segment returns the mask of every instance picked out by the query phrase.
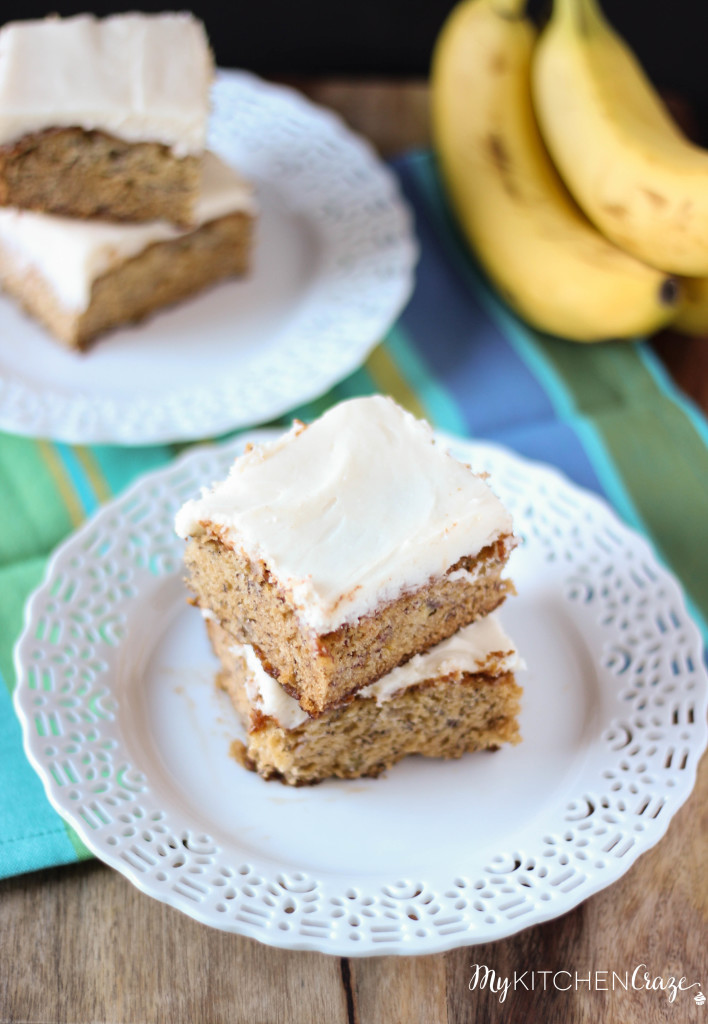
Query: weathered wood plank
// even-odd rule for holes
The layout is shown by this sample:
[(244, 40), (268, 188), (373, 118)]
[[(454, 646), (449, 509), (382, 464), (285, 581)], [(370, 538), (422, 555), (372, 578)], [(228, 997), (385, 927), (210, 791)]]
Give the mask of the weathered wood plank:
[(421, 957), (381, 957), (350, 961), (357, 1024), (448, 1024), (447, 1001), (447, 981), (444, 955)]
[(63, 1024), (107, 1022), (118, 1024), (274, 1024), (311, 1024), (315, 1021), (348, 1024), (347, 1003), (338, 957), (273, 950), (257, 942), (208, 928), (139, 892), (119, 874), (97, 862), (92, 862), (0, 882), (0, 1021)]

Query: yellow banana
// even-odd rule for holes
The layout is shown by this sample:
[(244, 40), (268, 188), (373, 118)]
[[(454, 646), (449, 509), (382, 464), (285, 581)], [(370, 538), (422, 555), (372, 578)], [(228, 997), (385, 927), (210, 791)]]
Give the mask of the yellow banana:
[(674, 280), (633, 258), (603, 238), (581, 213), (564, 188), (544, 148), (534, 117), (530, 94), (530, 66), (536, 30), (523, 15), (524, 0), (464, 0), (452, 11), (437, 41), (433, 57), (431, 88), (433, 139), (443, 179), (462, 228), (486, 270), (508, 303), (535, 327), (581, 342), (653, 332), (673, 317), (677, 290)]
[(676, 317), (672, 322), (671, 326), (677, 330), (692, 335), (708, 335), (708, 277), (700, 278), (686, 278), (682, 283), (682, 301)]
[(631, 51), (604, 18), (596, 0), (555, 0), (553, 15), (538, 44), (532, 70), (534, 102), (544, 141), (569, 190), (594, 224), (610, 239), (642, 260), (668, 272), (689, 275), (708, 275), (708, 153), (688, 141), (676, 126)]

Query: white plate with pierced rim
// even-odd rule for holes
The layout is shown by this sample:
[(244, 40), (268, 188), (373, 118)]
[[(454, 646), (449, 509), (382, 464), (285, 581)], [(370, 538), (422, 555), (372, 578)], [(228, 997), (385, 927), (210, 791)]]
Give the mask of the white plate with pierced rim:
[(246, 278), (223, 283), (136, 326), (115, 331), (85, 354), (65, 350), (8, 298), (0, 295), (0, 429), (77, 443), (143, 444), (208, 437), (267, 421), (323, 393), (360, 366), (402, 310), (412, 291), (417, 251), (410, 214), (395, 179), (365, 140), (353, 134), (335, 114), (314, 105), (294, 90), (265, 82), (245, 72), (221, 71), (214, 87), (209, 146), (255, 183), (260, 209), (253, 270)]
[(560, 915), (616, 880), (665, 833), (672, 816), (689, 796), (707, 736), (708, 685), (700, 638), (674, 578), (659, 565), (646, 542), (622, 524), (604, 502), (572, 484), (551, 467), (529, 462), (495, 445), (446, 438), (457, 455), (491, 474), (491, 485), (512, 512), (522, 542), (509, 564), (519, 595), (506, 603), (502, 617), (529, 666), (523, 677), (522, 744), (446, 762), (409, 757), (378, 779), (337, 780), (295, 790), (249, 773), (229, 757), (229, 744), (240, 733), (229, 700), (213, 686), (215, 667), (198, 610), (188, 606), (181, 576), (182, 542), (173, 534), (173, 513), (202, 486), (221, 477), (246, 442), (273, 435), (260, 431), (229, 444), (195, 449), (168, 467), (148, 475), (98, 513), (57, 551), (27, 608), (24, 631), (16, 647), (16, 708), (22, 722), (25, 747), (53, 805), (72, 824), (88, 847), (145, 892), (202, 922), (280, 947), (344, 955), (425, 954), (497, 939)]

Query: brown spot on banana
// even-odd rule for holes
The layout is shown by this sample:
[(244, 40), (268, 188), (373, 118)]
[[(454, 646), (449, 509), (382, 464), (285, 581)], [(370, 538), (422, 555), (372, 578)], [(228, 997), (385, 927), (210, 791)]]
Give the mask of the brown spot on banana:
[(618, 204), (604, 204), (601, 209), (611, 216), (620, 219), (624, 218), (626, 216), (627, 210), (625, 206)]
[(642, 188), (641, 190), (653, 206), (658, 209), (662, 208), (668, 204), (668, 200), (660, 194), (648, 188)]
[(502, 54), (497, 52), (492, 54), (489, 61), (489, 69), (492, 74), (497, 75), (503, 74), (506, 71), (508, 64), (506, 57)]
[(510, 154), (502, 137), (492, 133), (486, 138), (486, 148), (492, 164), (499, 174), (504, 189), (512, 197), (518, 197), (518, 190), (511, 172), (512, 164)]

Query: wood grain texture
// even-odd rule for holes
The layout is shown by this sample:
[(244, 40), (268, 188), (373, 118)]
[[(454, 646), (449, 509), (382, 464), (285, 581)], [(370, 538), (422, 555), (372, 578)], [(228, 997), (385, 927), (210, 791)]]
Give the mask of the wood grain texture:
[(445, 955), (421, 957), (391, 957), (369, 958), (351, 961), (351, 970), (356, 1024), (451, 1024), (447, 1009), (447, 976)]
[[(680, 994), (672, 1005), (661, 992), (644, 992), (556, 991), (510, 992), (504, 1003), (487, 991), (469, 992), (470, 964), (486, 964), (503, 977), (526, 971), (624, 971), (644, 962), (653, 975), (675, 974), (700, 981), (708, 993), (708, 879), (706, 871), (706, 840), (708, 836), (708, 759), (703, 759), (695, 792), (671, 824), (666, 838), (640, 859), (622, 880), (560, 919), (496, 943), (423, 958), (338, 959), (317, 954), (288, 953), (207, 928), (146, 897), (115, 872), (95, 862), (0, 881), (0, 1024), (270, 1024), (556, 1024), (686, 1024), (708, 1020), (708, 1006), (696, 1007), (691, 993)], [(353, 127), (369, 136), (384, 156), (428, 143), (428, 94), (424, 82), (300, 81), (296, 83), (316, 100), (337, 108)], [(681, 384), (708, 412), (708, 344), (667, 335), (657, 341), (657, 350)]]
[(653, 341), (655, 350), (677, 384), (704, 412), (708, 414), (708, 337), (689, 337), (670, 330), (664, 330)]
[(366, 137), (384, 158), (392, 157), (412, 148), (426, 147), (430, 144), (429, 93), (427, 83), (418, 79), (410, 80), (361, 79), (353, 81), (348, 79), (328, 79), (292, 78), (282, 81), (297, 88), (315, 102), (336, 111), (352, 129)]
[(119, 874), (95, 861), (0, 882), (0, 1021), (63, 1024), (102, 1022), (121, 1024), (225, 1024), (310, 1024), (314, 1021), (348, 1024), (347, 1001), (338, 957), (273, 950), (255, 941), (207, 928), (139, 892)]

